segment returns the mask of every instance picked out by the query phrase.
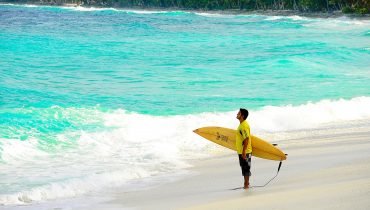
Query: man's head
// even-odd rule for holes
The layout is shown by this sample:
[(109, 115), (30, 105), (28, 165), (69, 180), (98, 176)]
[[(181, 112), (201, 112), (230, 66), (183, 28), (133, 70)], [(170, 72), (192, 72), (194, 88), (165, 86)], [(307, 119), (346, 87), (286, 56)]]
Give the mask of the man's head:
[(245, 108), (240, 108), (240, 109), (237, 115), (237, 119), (241, 121), (246, 120), (249, 114), (248, 110), (244, 109)]

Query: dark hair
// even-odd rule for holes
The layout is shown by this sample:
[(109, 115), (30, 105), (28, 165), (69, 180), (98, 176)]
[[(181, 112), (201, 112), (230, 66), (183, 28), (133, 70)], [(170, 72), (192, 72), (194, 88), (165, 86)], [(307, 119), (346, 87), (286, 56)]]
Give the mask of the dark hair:
[(248, 119), (247, 118), (249, 114), (248, 110), (243, 108), (240, 108), (240, 112), (244, 119)]

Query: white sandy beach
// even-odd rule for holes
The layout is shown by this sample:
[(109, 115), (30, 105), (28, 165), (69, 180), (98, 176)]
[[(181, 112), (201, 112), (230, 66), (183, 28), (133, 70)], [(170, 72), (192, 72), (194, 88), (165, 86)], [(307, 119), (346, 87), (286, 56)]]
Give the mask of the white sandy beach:
[[(370, 129), (365, 127), (358, 130), (346, 129), (329, 131), (319, 135), (312, 133), (310, 137), (294, 139), (282, 142), (280, 146), (289, 155), (288, 160), (284, 162), (277, 178), (265, 187), (246, 190), (229, 190), (242, 185), (242, 179), (236, 156), (232, 153), (207, 160), (199, 161), (193, 169), (195, 173), (180, 180), (142, 191), (121, 193), (117, 192), (116, 199), (97, 206), (97, 208), (116, 209), (122, 208), (135, 209), (370, 209)], [(254, 158), (252, 168), (252, 185), (263, 185), (276, 174), (278, 162), (270, 161)]]

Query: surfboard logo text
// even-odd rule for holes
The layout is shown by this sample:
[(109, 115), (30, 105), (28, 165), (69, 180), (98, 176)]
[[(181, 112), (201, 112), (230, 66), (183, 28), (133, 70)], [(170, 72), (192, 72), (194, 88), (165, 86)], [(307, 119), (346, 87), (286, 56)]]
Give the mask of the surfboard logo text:
[(223, 141), (228, 142), (228, 137), (224, 135), (220, 134), (219, 133), (218, 131), (216, 135), (217, 135), (217, 138), (215, 139)]

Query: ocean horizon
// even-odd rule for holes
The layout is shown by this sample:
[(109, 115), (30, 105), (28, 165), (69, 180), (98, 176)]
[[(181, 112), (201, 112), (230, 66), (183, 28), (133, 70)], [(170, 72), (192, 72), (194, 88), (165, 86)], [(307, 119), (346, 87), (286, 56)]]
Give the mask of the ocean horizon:
[(303, 135), (328, 129), (340, 129), (349, 123), (353, 129), (370, 125), (370, 20), (343, 17), (335, 18), (313, 18), (297, 16), (236, 15), (199, 12), (130, 10), (107, 8), (66, 7), (0, 4), (0, 206), (30, 205), (69, 198), (73, 198), (117, 187), (124, 187), (130, 190), (148, 184), (152, 178), (173, 175), (190, 167), (190, 160), (205, 158), (224, 151), (208, 142), (200, 140), (192, 131), (202, 126), (219, 126), (236, 128), (238, 122), (235, 117), (239, 107), (247, 108), (250, 112), (249, 122), (253, 133), (275, 142), (283, 142), (294, 137), (290, 132), (299, 132)]

